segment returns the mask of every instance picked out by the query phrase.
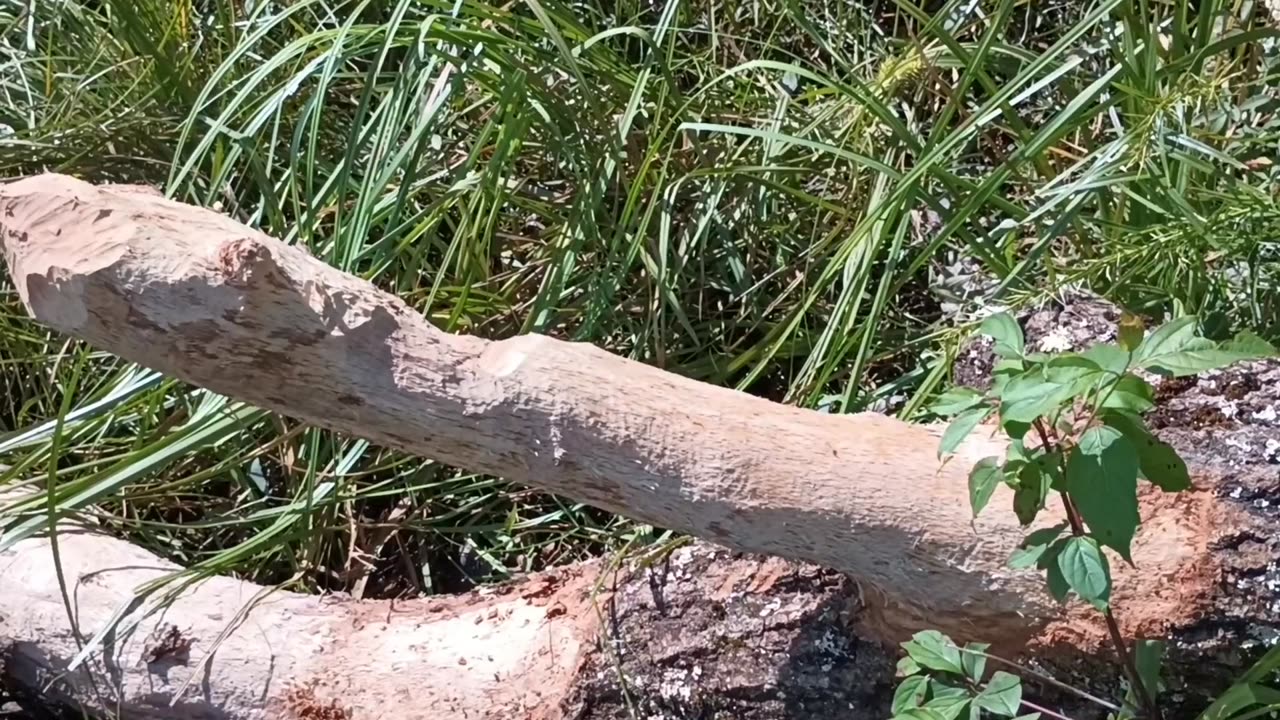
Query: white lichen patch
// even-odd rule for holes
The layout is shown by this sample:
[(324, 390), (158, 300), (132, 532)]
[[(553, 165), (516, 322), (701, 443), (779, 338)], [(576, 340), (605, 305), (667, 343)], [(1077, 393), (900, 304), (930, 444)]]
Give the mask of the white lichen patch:
[(1053, 329), (1040, 340), (1039, 345), (1040, 350), (1047, 353), (1071, 351), (1074, 344), (1071, 335), (1067, 332), (1065, 328), (1059, 327)]
[(1280, 463), (1280, 440), (1274, 439), (1268, 439), (1263, 452), (1264, 458), (1271, 463)]
[(664, 671), (662, 679), (658, 687), (658, 691), (661, 697), (668, 700), (678, 700), (689, 701), (692, 697), (693, 689), (689, 670), (681, 668), (674, 668)]
[(1230, 436), (1223, 439), (1224, 444), (1237, 449), (1244, 453), (1249, 453), (1253, 451), (1252, 445), (1246, 441), (1240, 439), (1233, 436)]

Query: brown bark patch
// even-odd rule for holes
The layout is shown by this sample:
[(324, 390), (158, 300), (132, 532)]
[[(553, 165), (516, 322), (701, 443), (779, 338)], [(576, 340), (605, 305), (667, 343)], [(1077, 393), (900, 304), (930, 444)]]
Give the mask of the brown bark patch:
[[(1210, 549), (1223, 537), (1243, 525), (1238, 511), (1222, 503), (1208, 488), (1171, 494), (1145, 483), (1138, 493), (1144, 521), (1133, 548), (1134, 567), (1113, 559), (1113, 590), (1111, 603), (1125, 637), (1158, 638), (1167, 636), (1171, 630), (1194, 623), (1210, 609), (1221, 582), (1223, 567)], [(1061, 620), (1052, 622), (1031, 646), (1037, 650), (1069, 645), (1087, 653), (1106, 652), (1110, 643), (1103, 619), (1093, 608), (1072, 600)], [(1196, 484), (1213, 486), (1213, 480), (1201, 477)]]

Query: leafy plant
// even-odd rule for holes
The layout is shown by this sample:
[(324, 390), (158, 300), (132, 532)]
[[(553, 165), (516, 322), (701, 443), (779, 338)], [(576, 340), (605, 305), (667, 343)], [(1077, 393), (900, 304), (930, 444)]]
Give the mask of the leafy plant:
[[(1142, 641), (1130, 646), (1121, 635), (1112, 604), (1112, 578), (1107, 550), (1131, 564), (1131, 543), (1140, 523), (1138, 484), (1142, 479), (1168, 492), (1180, 492), (1192, 486), (1186, 465), (1173, 447), (1151, 435), (1140, 416), (1155, 405), (1153, 389), (1141, 373), (1177, 378), (1276, 353), (1270, 345), (1248, 331), (1221, 345), (1198, 335), (1196, 316), (1179, 318), (1147, 334), (1136, 317), (1126, 315), (1119, 327), (1117, 344), (1097, 344), (1083, 352), (1050, 354), (1029, 352), (1020, 326), (1007, 312), (988, 316), (979, 331), (992, 339), (998, 358), (990, 391), (983, 393), (958, 387), (943, 394), (932, 407), (935, 413), (953, 418), (941, 441), (939, 456), (950, 455), (981, 422), (993, 417), (1011, 440), (1004, 458), (991, 456), (976, 463), (969, 474), (969, 499), (975, 517), (987, 507), (1000, 483), (1013, 490), (1012, 509), (1024, 527), (1033, 523), (1056, 492), (1065, 515), (1061, 523), (1030, 532), (1008, 561), (1012, 568), (1035, 568), (1043, 573), (1049, 593), (1061, 603), (1073, 595), (1092, 605), (1103, 615), (1129, 690), (1117, 716), (1158, 718), (1160, 643)], [(897, 717), (953, 719), (967, 707), (973, 718), (982, 710), (1011, 717), (1019, 710), (1013, 684), (1001, 674), (982, 686), (982, 663), (963, 661), (975, 648), (961, 649), (940, 633), (922, 633), (903, 645), (908, 654), (894, 712)], [(1012, 705), (980, 700), (991, 695), (992, 684)], [(1251, 697), (1270, 704), (1275, 698), (1255, 689)], [(1241, 699), (1251, 691), (1238, 690)]]
[(985, 644), (971, 643), (961, 648), (944, 634), (931, 630), (918, 633), (902, 645), (908, 654), (898, 663), (898, 675), (904, 677), (893, 697), (892, 710), (895, 718), (909, 718), (913, 720), (954, 720), (963, 716), (975, 720), (985, 711), (1000, 717), (1015, 717), (1019, 720), (1034, 720), (1039, 717), (1039, 711), (1019, 716), (1019, 710), (1023, 704), (1021, 679), (1005, 671), (996, 671), (984, 680), (987, 660)]

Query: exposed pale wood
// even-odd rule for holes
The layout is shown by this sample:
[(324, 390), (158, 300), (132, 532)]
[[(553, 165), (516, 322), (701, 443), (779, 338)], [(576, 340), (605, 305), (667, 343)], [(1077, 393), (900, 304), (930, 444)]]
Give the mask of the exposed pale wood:
[[(68, 524), (59, 533), (59, 552), (81, 637), (71, 630), (47, 540), (26, 539), (0, 554), (6, 590), (0, 593), (0, 687), (37, 700), (37, 707), (88, 710), (102, 717), (219, 720), (602, 720), (619, 717), (628, 702), (646, 717), (673, 700), (716, 707), (729, 716), (762, 720), (825, 720), (855, 702), (870, 713), (886, 696), (892, 662), (883, 651), (848, 634), (844, 624), (860, 610), (856, 592), (834, 572), (771, 558), (739, 556), (703, 543), (677, 549), (667, 562), (646, 568), (637, 562), (576, 564), (459, 596), (390, 602), (301, 595), (214, 577), (188, 588), (171, 604), (154, 597), (123, 617), (101, 651), (73, 671), (68, 666), (88, 635), (107, 626), (140, 585), (161, 579), (178, 568), (128, 543)], [(619, 681), (625, 673), (629, 699), (624, 701)]]
[[(0, 187), (0, 237), (14, 283), (31, 313), (43, 323), (133, 361), (199, 385), (309, 422), (474, 471), (503, 476), (645, 521), (695, 534), (735, 548), (814, 562), (852, 574), (876, 607), (874, 628), (892, 637), (925, 625), (1014, 644), (1041, 634), (1060, 610), (1043, 592), (1035, 573), (1009, 571), (1004, 562), (1024, 534), (1004, 507), (970, 521), (966, 475), (975, 460), (1000, 451), (999, 441), (976, 436), (945, 466), (935, 458), (939, 431), (872, 414), (835, 416), (789, 407), (677, 376), (588, 346), (532, 335), (496, 342), (443, 333), (395, 297), (220, 214), (117, 188), (98, 188), (64, 176), (46, 175)], [(1144, 562), (1133, 600), (1157, 602), (1161, 583), (1180, 579), (1178, 607), (1193, 613), (1196, 599), (1213, 590), (1208, 544), (1223, 522), (1211, 493), (1203, 491), (1173, 504), (1155, 496), (1144, 498), (1147, 521), (1133, 554)], [(1005, 507), (1009, 499), (1002, 488), (993, 503)], [(1129, 570), (1117, 568), (1120, 587)]]
[[(557, 581), (536, 580), (493, 595), (474, 594), (444, 600), (365, 603), (277, 591), (252, 604), (262, 588), (228, 578), (214, 577), (185, 592), (163, 612), (131, 614), (142, 621), (130, 630), (128, 622), (87, 665), (70, 674), (65, 670), (81, 646), (70, 627), (46, 540), (33, 538), (0, 555), (6, 590), (0, 594), (0, 648), (9, 682), (44, 695), (46, 702), (122, 713), (120, 717), (346, 720), (370, 718), (441, 720), (456, 718), (556, 718), (595, 633), (586, 568), (563, 572)], [(127, 605), (137, 587), (179, 569), (128, 543), (82, 530), (63, 530), (59, 549), (82, 640), (108, 624), (114, 613)], [(200, 663), (211, 650), (216, 652), (207, 665)]]

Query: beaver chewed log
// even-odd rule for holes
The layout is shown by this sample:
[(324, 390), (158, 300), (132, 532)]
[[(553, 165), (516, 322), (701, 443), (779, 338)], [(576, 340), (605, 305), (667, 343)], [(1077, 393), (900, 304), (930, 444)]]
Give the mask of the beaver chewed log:
[[(444, 333), (394, 296), (223, 215), (118, 186), (98, 187), (61, 175), (44, 175), (0, 186), (0, 242), (17, 293), (36, 320), (109, 352), (196, 385), (314, 424), (472, 471), (496, 475), (740, 551), (821, 566), (851, 579), (863, 636), (890, 641), (927, 626), (1012, 650), (1101, 641), (1104, 632), (1088, 608), (1063, 609), (1048, 596), (1035, 572), (1010, 570), (1005, 560), (1026, 534), (1010, 511), (970, 518), (966, 477), (975, 461), (1004, 451), (990, 428), (977, 432), (944, 464), (936, 457), (940, 430), (873, 414), (831, 415), (790, 407), (678, 376), (583, 344), (530, 335), (495, 341)], [(81, 703), (163, 703), (169, 716), (194, 703), (187, 717), (276, 717), (280, 709), (313, 700), (346, 717), (560, 717), (580, 682), (598, 651), (598, 616), (586, 596), (586, 568), (567, 569), (543, 591), (518, 583), (505, 593), (409, 603), (346, 603), (275, 593), (241, 618), (236, 610), (259, 589), (216, 577), (185, 591), (157, 621), (173, 622), (176, 631), (143, 622), (127, 639), (110, 635), (97, 684), (58, 674), (78, 651), (42, 540), (29, 538), (0, 556), (7, 585), (30, 589), (0, 593), (0, 645), (19, 669), (40, 667)], [(1116, 606), (1143, 610), (1122, 615), (1126, 633), (1155, 637), (1189, 626), (1215, 606), (1227, 562), (1217, 547), (1259, 521), (1222, 492), (1218, 474), (1197, 475), (1197, 489), (1174, 496), (1153, 490), (1142, 495), (1143, 525), (1133, 545), (1138, 568), (1115, 563)], [(119, 541), (74, 529), (60, 547), (82, 637), (92, 636), (160, 563)]]

